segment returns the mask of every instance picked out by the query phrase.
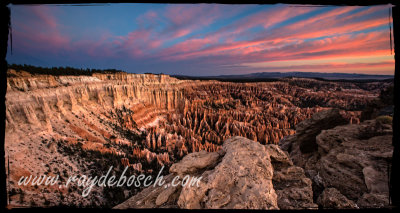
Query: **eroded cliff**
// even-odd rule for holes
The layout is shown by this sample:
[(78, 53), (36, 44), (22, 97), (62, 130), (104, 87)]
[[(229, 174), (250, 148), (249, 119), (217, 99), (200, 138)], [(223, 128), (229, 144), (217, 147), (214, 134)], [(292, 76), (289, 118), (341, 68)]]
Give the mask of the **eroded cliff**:
[(55, 188), (19, 186), (16, 184), (22, 175), (59, 175), (63, 178), (76, 174), (97, 175), (107, 172), (109, 166), (113, 165), (116, 173), (120, 173), (125, 166), (130, 166), (132, 174), (142, 173), (155, 175), (162, 166), (169, 167), (190, 153), (205, 150), (211, 153), (220, 150), (224, 141), (233, 136), (242, 136), (263, 144), (277, 144), (280, 139), (294, 134), (296, 124), (311, 117), (314, 113), (333, 107), (340, 107), (347, 123), (359, 123), (360, 107), (379, 95), (379, 88), (366, 89), (354, 84), (333, 83), (333, 87), (325, 82), (310, 80), (293, 79), (266, 83), (231, 83), (212, 81), (196, 81), (180, 80), (164, 75), (118, 73), (114, 74), (94, 74), (90, 76), (65, 76), (31, 75), (18, 71), (9, 70), (13, 73), (7, 80), (6, 107), (6, 135), (5, 139), (6, 159), (10, 162), (9, 177), (12, 204), (28, 206), (64, 205), (87, 206), (113, 206), (137, 193), (141, 189), (119, 188), (103, 189), (97, 187), (87, 199), (81, 199), (81, 187)]

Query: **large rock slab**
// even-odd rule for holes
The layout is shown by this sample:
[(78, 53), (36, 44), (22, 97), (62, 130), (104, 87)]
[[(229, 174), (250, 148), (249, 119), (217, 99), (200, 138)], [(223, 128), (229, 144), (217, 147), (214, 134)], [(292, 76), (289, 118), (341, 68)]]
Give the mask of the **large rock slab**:
[[(314, 196), (314, 202), (319, 201), (317, 202), (321, 208), (352, 208), (353, 204), (350, 205), (346, 199), (356, 204), (359, 208), (380, 207), (387, 207), (389, 203), (388, 171), (390, 170), (393, 150), (392, 141), (393, 134), (391, 125), (383, 123), (378, 120), (370, 120), (357, 124), (341, 125), (327, 129), (323, 129), (319, 134), (315, 136), (315, 147), (314, 151), (305, 153), (301, 152), (301, 146), (303, 135), (307, 129), (317, 129), (320, 123), (310, 121), (302, 122), (299, 128), (300, 132), (281, 141), (280, 145), (285, 150), (289, 151), (290, 157), (294, 164), (305, 169), (308, 178), (312, 179)], [(313, 115), (313, 120), (324, 120), (323, 115), (333, 119), (332, 113), (325, 112), (325, 114), (319, 113), (316, 119)], [(337, 196), (334, 200), (329, 200), (327, 193)], [(335, 189), (338, 193), (331, 189)]]
[[(374, 206), (387, 206), (389, 202), (388, 172), (391, 164), (393, 148), (392, 145), (392, 130), (390, 125), (382, 127), (380, 123), (374, 120), (370, 120), (364, 122), (359, 125), (351, 125), (339, 126), (332, 129), (323, 131), (316, 139), (319, 149), (318, 153), (320, 157), (314, 168), (318, 171), (323, 183), (324, 187), (333, 187), (340, 191), (343, 195), (357, 203), (360, 208)], [(375, 204), (361, 201), (368, 195), (381, 198), (375, 199), (378, 203)], [(365, 132), (368, 132), (369, 137), (365, 137)], [(381, 131), (383, 127), (384, 131)]]
[(166, 178), (166, 182), (171, 181), (176, 175), (201, 175), (202, 178), (198, 186), (186, 187), (149, 187), (116, 207), (117, 209), (134, 208), (174, 208), (197, 209), (302, 209), (318, 208), (313, 199), (311, 180), (306, 177), (302, 168), (293, 165), (287, 154), (276, 145), (263, 145), (242, 137), (237, 136), (226, 140), (220, 151), (214, 153), (200, 152), (188, 154), (179, 162), (171, 166), (170, 173)]
[(199, 171), (203, 170), (208, 167), (211, 166), (215, 166), (216, 163), (220, 156), (218, 153), (214, 152), (210, 153), (204, 150), (202, 150), (202, 151), (190, 154), (186, 156), (179, 162), (172, 165), (169, 172), (174, 173), (183, 176), (186, 174), (194, 174)]

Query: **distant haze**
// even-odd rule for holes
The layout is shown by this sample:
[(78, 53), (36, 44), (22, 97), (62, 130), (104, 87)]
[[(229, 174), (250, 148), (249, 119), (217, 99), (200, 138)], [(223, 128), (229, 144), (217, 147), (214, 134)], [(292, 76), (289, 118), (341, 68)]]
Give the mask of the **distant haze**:
[(224, 75), (216, 76), (214, 77), (223, 79), (236, 78), (250, 79), (265, 78), (283, 78), (287, 77), (310, 78), (319, 78), (335, 80), (336, 79), (349, 79), (347, 80), (356, 79), (376, 79), (374, 80), (390, 79), (394, 78), (394, 75), (377, 75), (367, 74), (345, 73), (331, 73), (309, 72), (261, 72), (259, 73), (255, 73), (239, 75)]
[(119, 4), (97, 5), (90, 6), (20, 5), (10, 5), (11, 15), (13, 49), (11, 53), (9, 45), (6, 59), (8, 63), (25, 64), (47, 67), (69, 66), (79, 68), (94, 68), (98, 69), (113, 68), (135, 73), (161, 73), (173, 75), (202, 76), (233, 75), (261, 72), (294, 72), (351, 73), (386, 75), (394, 75), (394, 56), (391, 49), (390, 29), (393, 20), (389, 15), (391, 5), (369, 6), (343, 6), (313, 7), (277, 4), (273, 5), (233, 5), (211, 4)]

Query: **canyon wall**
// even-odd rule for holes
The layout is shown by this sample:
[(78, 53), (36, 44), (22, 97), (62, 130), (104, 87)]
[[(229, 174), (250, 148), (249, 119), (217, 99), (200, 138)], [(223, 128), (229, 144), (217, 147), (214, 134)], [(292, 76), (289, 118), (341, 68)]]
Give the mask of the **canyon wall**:
[(180, 102), (183, 98), (181, 89), (187, 82), (178, 80), (164, 75), (153, 75), (149, 74), (137, 75), (133, 75), (123, 73), (119, 74), (95, 74), (91, 76), (42, 76), (11, 78), (7, 79), (7, 93), (6, 97), (8, 129), (12, 128), (14, 123), (21, 124), (25, 123), (38, 124), (45, 124), (54, 117), (61, 117), (66, 111), (75, 112), (85, 111), (87, 107), (95, 107), (105, 109), (121, 108), (123, 106), (127, 108), (131, 108), (138, 104), (146, 103), (160, 109), (170, 110), (179, 107)]
[[(137, 190), (122, 189), (117, 192), (109, 193), (101, 189), (94, 189), (100, 196), (94, 195), (84, 200), (80, 199), (79, 189), (47, 189), (43, 187), (35, 188), (15, 185), (22, 175), (58, 174), (63, 177), (75, 174), (85, 174), (107, 172), (109, 166), (114, 165), (118, 171), (129, 165), (135, 173), (143, 173), (153, 175), (163, 166), (169, 167), (190, 153), (204, 150), (212, 153), (220, 150), (224, 141), (233, 136), (241, 136), (264, 144), (277, 144), (283, 138), (296, 134), (295, 126), (317, 112), (331, 108), (340, 108), (346, 123), (358, 124), (362, 106), (378, 96), (379, 88), (368, 89), (362, 88), (358, 85), (338, 82), (332, 83), (313, 80), (293, 79), (273, 82), (253, 83), (236, 83), (212, 81), (197, 81), (181, 80), (165, 75), (118, 73), (114, 74), (94, 74), (90, 76), (66, 76), (32, 75), (21, 71), (9, 70), (10, 76), (7, 80), (6, 107), (6, 135), (5, 140), (6, 158), (10, 163), (8, 176), (11, 189), (17, 192), (26, 191), (20, 203), (21, 194), (15, 193), (11, 195), (14, 204), (45, 205), (44, 200), (53, 205), (97, 206), (101, 205), (112, 206), (134, 194)], [(35, 197), (36, 193), (43, 197)]]

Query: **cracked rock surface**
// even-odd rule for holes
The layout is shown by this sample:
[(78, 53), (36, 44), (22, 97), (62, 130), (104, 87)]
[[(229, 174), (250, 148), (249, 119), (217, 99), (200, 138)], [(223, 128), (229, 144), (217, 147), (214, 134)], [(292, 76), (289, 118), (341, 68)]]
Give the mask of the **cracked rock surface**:
[(264, 145), (239, 136), (226, 139), (220, 151), (211, 153), (203, 151), (189, 154), (180, 161), (171, 166), (169, 175), (165, 177), (167, 183), (177, 175), (187, 174), (198, 177), (202, 177), (198, 186), (186, 187), (149, 187), (116, 207), (117, 209), (134, 208), (165, 208), (206, 209), (217, 209), (221, 208), (234, 209), (302, 209), (318, 208), (313, 201), (312, 182), (306, 177), (302, 168), (293, 165), (287, 154), (276, 145)]
[(310, 152), (303, 152), (301, 148), (305, 132), (300, 131), (290, 137), (286, 138), (281, 141), (282, 148), (290, 151), (290, 157), (294, 164), (300, 166), (305, 169), (307, 175), (313, 182), (314, 200), (323, 208), (375, 208), (388, 207), (389, 201), (388, 172), (390, 169), (393, 151), (392, 140), (393, 134), (391, 125), (383, 123), (378, 120), (367, 120), (359, 124), (349, 124), (328, 128), (322, 125), (316, 125), (327, 118), (339, 117), (339, 111), (331, 110), (315, 114), (309, 121), (302, 122), (298, 125), (303, 129), (313, 129), (314, 132), (321, 132), (315, 138), (315, 143), (311, 144), (308, 150), (315, 150)]

